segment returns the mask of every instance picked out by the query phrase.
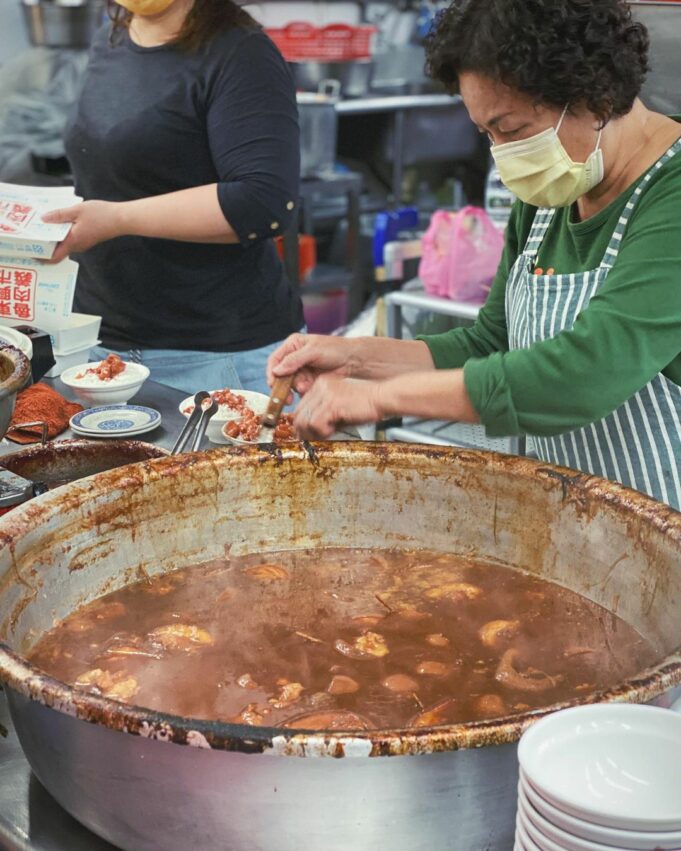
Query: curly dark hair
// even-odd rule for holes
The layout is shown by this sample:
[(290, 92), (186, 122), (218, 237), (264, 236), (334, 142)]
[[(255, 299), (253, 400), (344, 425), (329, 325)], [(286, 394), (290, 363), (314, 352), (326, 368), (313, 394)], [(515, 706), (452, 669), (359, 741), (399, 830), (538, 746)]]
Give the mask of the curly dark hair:
[[(259, 27), (255, 20), (233, 0), (195, 0), (179, 33), (172, 43), (181, 50), (192, 52), (198, 51), (218, 33), (234, 27), (255, 28)], [(107, 7), (109, 17), (112, 22), (110, 41), (115, 44), (121, 31), (128, 27), (133, 15), (113, 0), (108, 0)]]
[(453, 0), (452, 4), (441, 13), (426, 43), (427, 69), (430, 76), (440, 81), (453, 93), (458, 92), (458, 77), (464, 71), (481, 73), (528, 94), (539, 102), (559, 107), (580, 102), (603, 122), (628, 113), (641, 89), (647, 71), (649, 40), (646, 28), (641, 23), (633, 23), (627, 0)]

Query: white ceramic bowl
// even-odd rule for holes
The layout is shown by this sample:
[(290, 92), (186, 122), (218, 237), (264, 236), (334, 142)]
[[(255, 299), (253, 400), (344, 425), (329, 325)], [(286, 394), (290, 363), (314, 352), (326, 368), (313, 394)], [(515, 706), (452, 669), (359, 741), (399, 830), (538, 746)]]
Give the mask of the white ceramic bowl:
[(525, 826), (524, 821), (519, 811), (516, 820), (516, 828), (515, 847), (521, 849), (521, 851), (545, 851), (547, 850), (538, 846), (530, 837)]
[(521, 769), (526, 779), (544, 799), (569, 815), (604, 826), (627, 830), (654, 831), (681, 831), (681, 716), (665, 709), (627, 704), (597, 704), (568, 709), (543, 718), (526, 732), (520, 742), (518, 752)]
[[(519, 808), (517, 819), (517, 825), (520, 825), (525, 834), (525, 843), (532, 843), (528, 846), (532, 849), (537, 848), (541, 851), (572, 851), (573, 845), (560, 845), (556, 843), (550, 838), (543, 834), (537, 827), (532, 824), (523, 811)], [(605, 846), (597, 846), (598, 851), (613, 851)]]
[[(592, 842), (573, 835), (554, 826), (533, 809), (523, 794), (521, 792), (518, 803), (518, 812), (530, 837), (534, 838), (542, 846), (547, 845), (548, 851), (553, 851), (557, 848), (563, 851), (612, 851), (612, 845)], [(629, 847), (625, 844), (616, 847), (629, 851)], [(647, 848), (654, 848), (650, 844)], [(533, 832), (538, 830), (538, 834)]]
[[(206, 433), (209, 440), (214, 443), (224, 445), (237, 442), (244, 443), (229, 438), (223, 434), (223, 427), (226, 422), (241, 418), (241, 413), (225, 405), (220, 405), (218, 412), (209, 421)], [(244, 397), (249, 407), (258, 415), (265, 414), (269, 402), (269, 396), (253, 391), (235, 389), (229, 391)], [(183, 400), (179, 406), (179, 412), (188, 418), (194, 406), (194, 396), (192, 395)], [(217, 391), (207, 391), (212, 393)]]
[(636, 851), (650, 851), (655, 848), (664, 851), (676, 851), (681, 848), (681, 831), (659, 832), (646, 832), (603, 827), (574, 817), (562, 812), (543, 799), (532, 787), (523, 776), (519, 784), (519, 806), (525, 805), (526, 816), (544, 833), (557, 841), (569, 834), (575, 843), (583, 839), (588, 845), (577, 847), (591, 849), (605, 846)]
[(110, 381), (100, 381), (91, 375), (81, 379), (77, 377), (85, 373), (87, 369), (92, 368), (97, 362), (74, 366), (64, 371), (61, 375), (61, 381), (72, 390), (79, 400), (89, 407), (104, 405), (126, 403), (137, 394), (150, 374), (148, 367), (127, 361), (125, 371)]

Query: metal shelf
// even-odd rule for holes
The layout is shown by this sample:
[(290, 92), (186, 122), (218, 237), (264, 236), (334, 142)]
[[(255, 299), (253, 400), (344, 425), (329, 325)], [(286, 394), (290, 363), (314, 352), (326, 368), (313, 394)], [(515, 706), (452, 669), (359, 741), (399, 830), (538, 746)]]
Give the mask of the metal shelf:
[[(410, 418), (405, 418), (400, 426), (389, 427), (385, 432), (388, 440), (444, 446), (455, 446), (467, 448), (482, 449), (509, 454), (524, 454), (524, 440), (516, 438), (488, 438), (483, 426), (461, 423)], [(475, 320), (479, 314), (480, 306), (450, 300), (429, 295), (424, 292), (398, 290), (385, 295), (387, 333), (390, 338), (402, 339), (402, 309), (406, 307), (467, 320)]]
[(443, 315), (470, 320), (475, 320), (479, 314), (480, 306), (466, 303), (456, 302), (448, 299), (432, 296), (422, 292), (415, 292), (398, 290), (387, 294), (384, 298), (386, 307), (387, 335), (396, 339), (402, 339), (402, 308), (407, 307)]
[(392, 427), (386, 430), (386, 438), (391, 441), (398, 441), (410, 443), (422, 443), (430, 445), (447, 446), (455, 446), (464, 448), (483, 449), (508, 454), (519, 454), (519, 441), (515, 438), (487, 438), (483, 427), (463, 423), (405, 418), (402, 426)]
[(350, 98), (339, 101), (336, 106), (336, 112), (340, 115), (357, 115), (383, 113), (391, 113), (417, 109), (450, 108), (463, 102), (460, 96), (436, 93), (432, 93), (409, 95), (401, 95), (371, 94), (358, 98)]
[[(365, 296), (359, 248), (360, 234), (360, 197), (363, 185), (362, 175), (352, 172), (340, 173), (331, 173), (325, 176), (301, 181), (298, 222), (284, 234), (284, 261), (288, 276), (301, 295), (328, 292), (335, 289), (345, 289), (348, 293), (348, 308), (346, 320), (352, 319), (359, 314), (364, 305)], [(302, 221), (303, 233), (313, 234), (314, 230), (312, 215), (315, 206), (325, 199), (333, 199), (339, 196), (346, 196), (346, 218), (348, 225), (347, 257), (348, 263), (346, 268), (320, 265), (315, 269), (309, 281), (301, 282), (299, 278), (298, 253), (298, 229)]]

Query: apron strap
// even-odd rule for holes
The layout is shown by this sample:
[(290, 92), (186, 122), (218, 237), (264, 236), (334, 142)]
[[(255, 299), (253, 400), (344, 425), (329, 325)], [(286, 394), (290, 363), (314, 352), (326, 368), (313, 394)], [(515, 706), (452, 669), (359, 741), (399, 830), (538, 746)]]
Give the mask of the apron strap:
[(531, 230), (522, 253), (527, 259), (528, 268), (534, 266), (538, 253), (547, 231), (555, 214), (555, 208), (538, 208), (534, 218)]
[(636, 206), (653, 175), (676, 154), (681, 150), (681, 138), (669, 148), (642, 178), (626, 204), (613, 233), (601, 263), (601, 268), (611, 269), (618, 256), (622, 240), (632, 214)]

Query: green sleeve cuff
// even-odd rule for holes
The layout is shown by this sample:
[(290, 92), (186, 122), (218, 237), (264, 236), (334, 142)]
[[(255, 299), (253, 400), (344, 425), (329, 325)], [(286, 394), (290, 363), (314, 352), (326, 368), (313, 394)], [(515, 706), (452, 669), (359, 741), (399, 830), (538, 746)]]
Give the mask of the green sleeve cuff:
[(468, 360), (464, 367), (464, 383), (472, 404), (479, 416), (488, 436), (493, 437), (517, 436), (522, 433), (519, 424), (509, 385), (504, 372), (504, 357), (502, 353), (496, 353), (487, 357)]
[(450, 331), (442, 334), (432, 335), (419, 335), (414, 339), (426, 343), (433, 359), (436, 369), (453, 369), (462, 367), (470, 356), (470, 352), (465, 348), (461, 346), (456, 331)]

